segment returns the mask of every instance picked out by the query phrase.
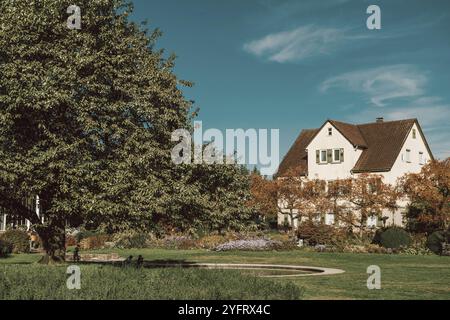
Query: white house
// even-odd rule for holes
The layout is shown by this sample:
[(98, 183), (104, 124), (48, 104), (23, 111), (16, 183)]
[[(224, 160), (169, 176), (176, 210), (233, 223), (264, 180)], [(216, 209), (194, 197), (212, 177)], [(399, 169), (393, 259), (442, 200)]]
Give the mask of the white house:
[[(22, 226), (29, 230), (31, 226), (31, 222), (25, 218), (17, 217), (12, 215), (4, 209), (0, 208), (0, 232), (4, 232), (9, 228), (14, 228)], [(34, 196), (24, 200), (23, 204), (29, 208), (30, 210), (35, 211), (37, 216), (44, 222), (44, 218), (43, 215), (40, 215), (39, 196), (34, 197)]]
[[(280, 164), (277, 177), (281, 177), (291, 168), (300, 168), (301, 176), (310, 179), (321, 179), (327, 181), (354, 177), (361, 173), (375, 173), (382, 176), (385, 183), (394, 184), (398, 178), (407, 173), (419, 172), (424, 164), (434, 158), (417, 119), (411, 119), (395, 121), (385, 121), (381, 118), (377, 118), (375, 122), (356, 125), (332, 120), (328, 120), (318, 129), (302, 130), (300, 134)], [(399, 202), (400, 208), (392, 218), (392, 213), (382, 213), (389, 218), (388, 222), (398, 225), (402, 225), (402, 215), (406, 202)], [(280, 213), (277, 220), (280, 225), (285, 223), (289, 218), (286, 214)], [(327, 213), (325, 221), (331, 225), (334, 221), (333, 213)], [(376, 217), (368, 220), (368, 226), (376, 226), (377, 222)]]

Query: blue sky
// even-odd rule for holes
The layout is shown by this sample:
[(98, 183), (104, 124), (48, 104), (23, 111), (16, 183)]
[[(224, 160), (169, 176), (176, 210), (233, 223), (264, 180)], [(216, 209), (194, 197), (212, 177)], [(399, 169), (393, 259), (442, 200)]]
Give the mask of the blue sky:
[[(185, 96), (194, 100), (201, 111), (198, 120), (202, 120), (206, 128), (257, 128), (280, 129), (280, 153), (281, 159), (302, 129), (318, 127), (328, 118), (355, 123), (371, 122), (380, 115), (389, 120), (418, 117), (435, 156), (441, 158), (450, 156), (450, 0), (419, 1), (407, 0), (370, 1), (356, 0), (173, 0), (134, 0), (135, 10), (133, 18), (137, 21), (148, 20), (150, 28), (157, 27), (164, 31), (158, 46), (166, 49), (167, 54), (176, 53), (178, 57), (175, 70), (178, 76), (195, 83), (194, 88), (185, 90)], [(381, 7), (382, 30), (368, 30), (366, 26), (366, 9), (371, 3)]]

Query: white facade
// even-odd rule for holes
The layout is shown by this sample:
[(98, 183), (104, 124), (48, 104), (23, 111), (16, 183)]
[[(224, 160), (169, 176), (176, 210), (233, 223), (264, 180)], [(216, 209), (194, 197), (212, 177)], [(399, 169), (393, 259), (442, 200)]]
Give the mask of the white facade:
[[(310, 143), (306, 149), (308, 154), (308, 178), (313, 179), (330, 180), (343, 179), (351, 177), (351, 171), (362, 152), (360, 149), (356, 149), (330, 122), (327, 122)], [(343, 161), (334, 161), (330, 163), (326, 161), (320, 161), (316, 164), (316, 152), (323, 153), (331, 149), (333, 153), (337, 150), (343, 149)]]
[(429, 151), (417, 125), (414, 124), (408, 135), (404, 144), (395, 162), (390, 171), (382, 173), (384, 177), (384, 183), (395, 184), (397, 179), (407, 173), (415, 173), (419, 172), (425, 163), (433, 158)]

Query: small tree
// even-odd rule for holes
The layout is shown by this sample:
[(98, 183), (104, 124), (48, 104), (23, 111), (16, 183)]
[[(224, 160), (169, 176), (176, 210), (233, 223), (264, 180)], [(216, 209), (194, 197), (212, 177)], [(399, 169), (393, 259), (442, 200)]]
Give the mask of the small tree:
[[(409, 198), (411, 202), (409, 206), (409, 214), (407, 217), (416, 219), (419, 223), (432, 224), (436, 225), (445, 230), (449, 227), (450, 207), (450, 157), (442, 161), (433, 160), (424, 165), (419, 173), (413, 173), (405, 175), (401, 180), (404, 191)], [(416, 210), (415, 217), (410, 214)]]
[[(392, 218), (391, 225), (394, 226), (395, 222), (395, 213), (399, 208), (399, 206), (398, 201), (403, 198), (404, 194), (404, 193), (401, 186), (399, 182), (398, 182), (394, 185), (386, 184), (385, 187), (385, 207), (391, 212), (392, 216)], [(383, 220), (384, 224), (386, 220)]]
[(297, 169), (289, 169), (283, 177), (279, 177), (275, 182), (275, 188), (277, 196), (277, 205), (280, 212), (288, 215), (291, 221), (291, 229), (293, 233), (295, 230), (295, 221), (300, 221), (305, 215), (305, 213), (310, 212), (312, 204), (310, 200), (310, 194), (305, 182), (301, 178)]
[(360, 237), (362, 237), (367, 228), (367, 223), (368, 217), (375, 215), (381, 218), (382, 210), (387, 207), (387, 187), (382, 181), (382, 176), (378, 175), (366, 174), (359, 174), (357, 177), (347, 181), (350, 192), (345, 193), (344, 198), (350, 205), (343, 216), (348, 224), (358, 229)]
[(313, 180), (309, 180), (304, 182), (303, 189), (303, 195), (305, 200), (305, 204), (303, 207), (304, 213), (308, 216), (309, 220), (313, 221), (319, 219), (319, 222), (323, 222), (324, 218), (322, 215), (329, 212), (333, 210), (334, 204), (328, 196), (327, 189), (327, 185), (326, 181), (318, 179)]
[(259, 174), (259, 172), (254, 170), (250, 176), (250, 190), (251, 196), (248, 202), (248, 206), (256, 211), (263, 220), (266, 220), (270, 218), (276, 217), (278, 211), (277, 200), (277, 193), (276, 184), (273, 180), (269, 180)]
[(340, 220), (342, 221), (346, 221), (346, 206), (344, 202), (346, 194), (351, 191), (351, 180), (347, 179), (336, 179), (336, 180), (328, 182), (327, 198), (331, 212), (335, 213), (335, 218), (338, 222)]

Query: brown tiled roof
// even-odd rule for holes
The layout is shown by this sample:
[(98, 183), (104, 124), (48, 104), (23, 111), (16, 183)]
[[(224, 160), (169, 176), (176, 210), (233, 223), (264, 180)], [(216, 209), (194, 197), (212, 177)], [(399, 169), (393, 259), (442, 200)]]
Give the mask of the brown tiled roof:
[(356, 125), (346, 123), (333, 120), (329, 120), (330, 123), (351, 143), (355, 146), (366, 148), (367, 144), (358, 126)]
[[(417, 119), (408, 119), (405, 120), (378, 122), (356, 125), (346, 123), (333, 120), (328, 120), (324, 125), (329, 122), (353, 145), (362, 149), (362, 153), (357, 162), (352, 170), (354, 172), (374, 172), (389, 171), (392, 167), (399, 154), (402, 147), (414, 123), (416, 123), (419, 132), (422, 137), (431, 156), (432, 154), (421, 129)], [(323, 126), (317, 129), (302, 130), (299, 136), (284, 158), (280, 165), (277, 176), (281, 176), (286, 173), (288, 169), (296, 169), (300, 168), (302, 175), (307, 175), (307, 153), (305, 149), (314, 138)]]
[(281, 177), (286, 174), (289, 169), (295, 169), (300, 171), (300, 175), (306, 175), (307, 171), (307, 155), (306, 148), (316, 134), (320, 129), (306, 129), (302, 130), (300, 134), (281, 162), (276, 176)]
[(401, 149), (412, 127), (417, 120), (415, 119), (410, 119), (406, 120), (370, 123), (358, 125), (358, 127), (368, 144), (368, 148), (363, 151), (352, 171), (357, 172), (387, 171), (391, 169), (400, 152)]

